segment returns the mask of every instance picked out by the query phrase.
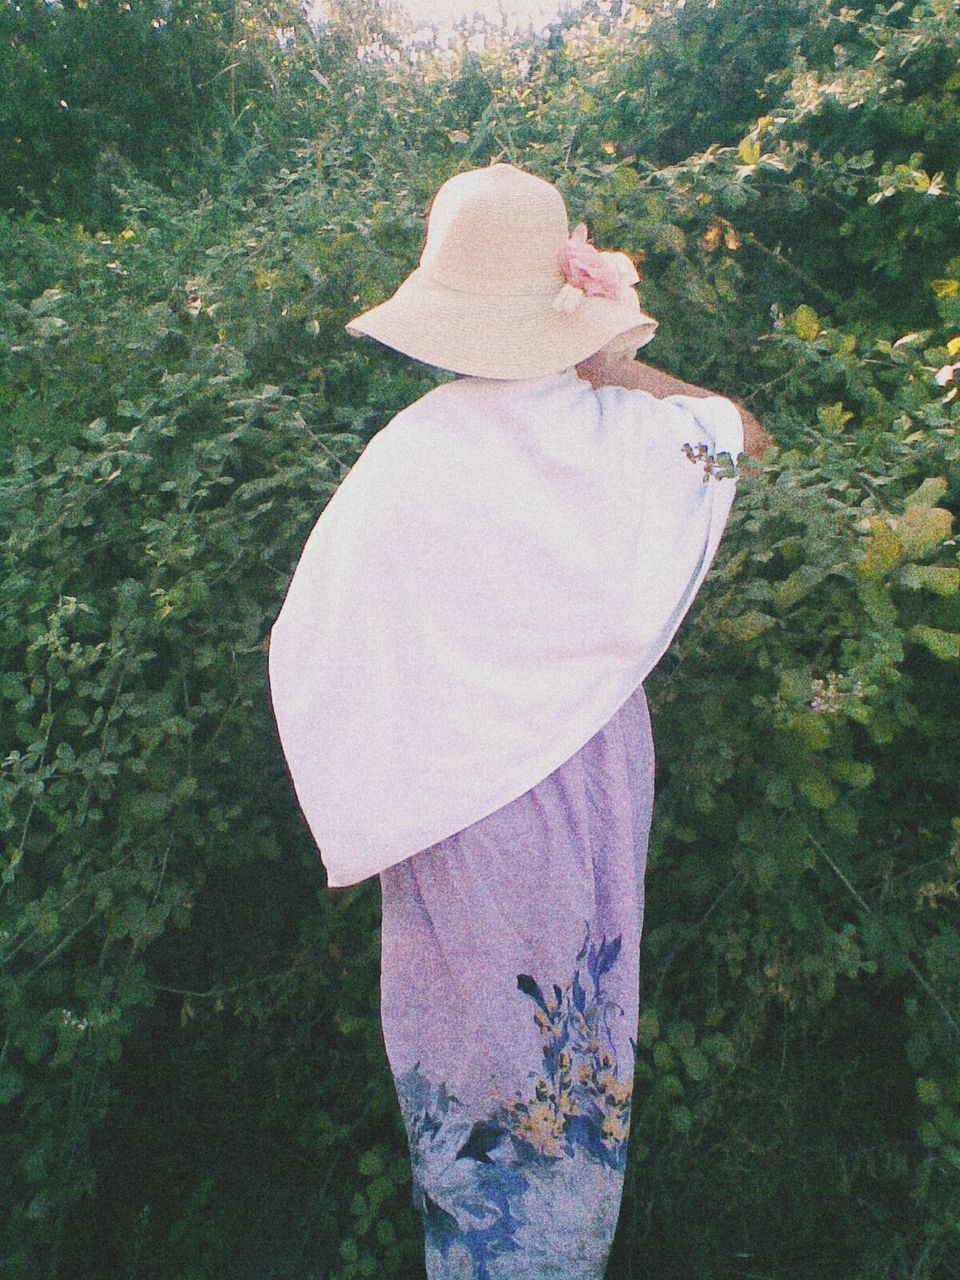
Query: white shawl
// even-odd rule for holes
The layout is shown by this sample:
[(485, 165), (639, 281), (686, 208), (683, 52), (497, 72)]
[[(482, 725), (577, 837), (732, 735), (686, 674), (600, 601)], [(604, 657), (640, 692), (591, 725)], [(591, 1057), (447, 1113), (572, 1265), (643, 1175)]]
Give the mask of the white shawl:
[(641, 684), (667, 648), (711, 564), (733, 501), (736, 480), (709, 476), (684, 444), (737, 456), (744, 448), (740, 414), (727, 399), (675, 396), (659, 400), (645, 392), (611, 387), (595, 390), (573, 371), (520, 381), (467, 378), (441, 385), (395, 416), (367, 445), (310, 532), (270, 638), (268, 669), (274, 715), (296, 793), (334, 888), (360, 881), (480, 820), (534, 786), (583, 746)]

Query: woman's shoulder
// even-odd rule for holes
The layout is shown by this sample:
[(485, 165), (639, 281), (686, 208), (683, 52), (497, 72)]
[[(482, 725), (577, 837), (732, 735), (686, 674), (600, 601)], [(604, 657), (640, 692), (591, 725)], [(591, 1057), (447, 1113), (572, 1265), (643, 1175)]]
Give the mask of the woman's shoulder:
[(397, 411), (381, 431), (380, 435), (393, 428), (393, 434), (399, 434), (399, 429), (410, 429), (418, 425), (440, 421), (461, 411), (469, 399), (469, 388), (464, 378), (435, 385), (408, 405)]
[(410, 404), (396, 412), (368, 441), (361, 456), (368, 472), (378, 469), (393, 485), (433, 471), (458, 438), (458, 433), (450, 428), (463, 423), (469, 416), (469, 410), (459, 382), (449, 382), (432, 388)]

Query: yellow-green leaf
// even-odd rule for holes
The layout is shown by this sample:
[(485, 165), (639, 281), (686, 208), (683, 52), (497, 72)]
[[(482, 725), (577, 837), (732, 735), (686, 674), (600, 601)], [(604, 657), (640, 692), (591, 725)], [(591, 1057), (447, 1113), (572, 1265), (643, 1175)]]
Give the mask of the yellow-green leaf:
[(921, 556), (943, 543), (952, 534), (953, 514), (945, 508), (923, 506), (915, 503), (900, 516), (891, 518), (890, 523), (900, 543), (905, 557), (914, 558)]
[(812, 342), (818, 335), (820, 331), (819, 317), (813, 308), (803, 303), (789, 317), (789, 323), (794, 333), (803, 340)]
[(905, 501), (905, 508), (920, 506), (930, 508), (935, 506), (937, 502), (944, 497), (948, 489), (948, 482), (944, 476), (926, 477), (921, 484)]
[(729, 636), (737, 642), (744, 643), (753, 640), (774, 625), (775, 618), (756, 610), (748, 610), (737, 617), (724, 620), (723, 628)]
[(897, 534), (886, 521), (879, 517), (874, 517), (869, 520), (870, 535), (863, 558), (855, 567), (856, 573), (862, 578), (869, 580), (876, 580), (884, 577), (899, 565), (903, 555), (903, 547)]
[(832, 767), (833, 776), (850, 786), (858, 788), (868, 786), (874, 779), (874, 769), (869, 763), (851, 760), (835, 761)]
[(931, 653), (938, 658), (945, 661), (953, 660), (960, 661), (960, 633), (950, 632), (920, 624), (912, 628), (911, 635), (914, 640), (925, 645)]
[(960, 589), (960, 568), (936, 565), (931, 566), (911, 564), (904, 566), (897, 580), (901, 585), (913, 590), (924, 589), (941, 596), (955, 595)]
[(620, 165), (613, 173), (613, 189), (618, 194), (630, 194), (640, 185), (640, 178), (635, 168), (628, 165)]
[(742, 140), (738, 148), (738, 155), (743, 164), (751, 166), (756, 165), (760, 158), (761, 154), (761, 148), (758, 141), (748, 137)]
[[(829, 430), (839, 432), (854, 415), (851, 411), (845, 410), (841, 402), (828, 406), (822, 406), (816, 411), (819, 423)], [(815, 332), (812, 337), (817, 337)]]
[(778, 611), (787, 610), (797, 603), (819, 584), (823, 576), (823, 572), (820, 568), (810, 565), (801, 565), (777, 586), (775, 596), (775, 603)]

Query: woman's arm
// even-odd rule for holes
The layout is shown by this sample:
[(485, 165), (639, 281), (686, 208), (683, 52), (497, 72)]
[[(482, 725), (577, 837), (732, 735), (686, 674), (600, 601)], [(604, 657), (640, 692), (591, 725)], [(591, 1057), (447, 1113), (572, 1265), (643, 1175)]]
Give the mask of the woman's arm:
[[(708, 397), (718, 393), (685, 382), (637, 360), (624, 358), (611, 358), (601, 351), (577, 366), (577, 373), (594, 386), (614, 385), (643, 390), (659, 398), (679, 394), (697, 397)], [(733, 401), (742, 416), (745, 452), (760, 459), (774, 442), (755, 417), (740, 404)]]

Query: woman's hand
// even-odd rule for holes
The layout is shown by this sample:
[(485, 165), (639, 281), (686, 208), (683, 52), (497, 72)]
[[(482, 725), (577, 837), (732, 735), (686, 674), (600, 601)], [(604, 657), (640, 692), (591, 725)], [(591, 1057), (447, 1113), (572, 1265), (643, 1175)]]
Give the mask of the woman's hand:
[(649, 341), (652, 335), (651, 325), (642, 325), (626, 331), (619, 335), (593, 355), (576, 367), (579, 376), (595, 387), (607, 385), (629, 385), (621, 380), (624, 376), (631, 377), (629, 373), (623, 373), (626, 366), (637, 364), (635, 357), (638, 349)]

